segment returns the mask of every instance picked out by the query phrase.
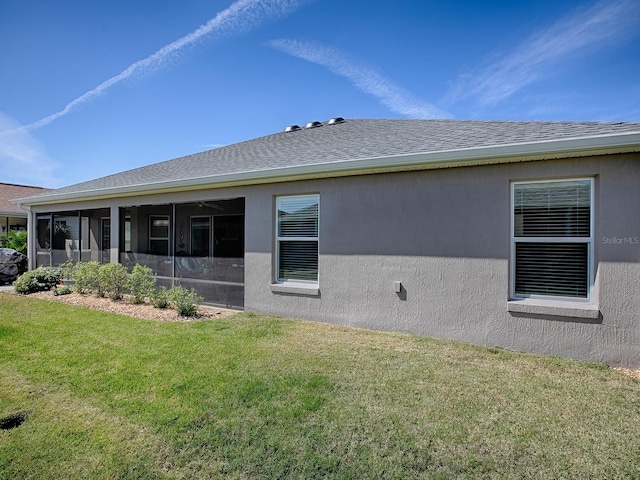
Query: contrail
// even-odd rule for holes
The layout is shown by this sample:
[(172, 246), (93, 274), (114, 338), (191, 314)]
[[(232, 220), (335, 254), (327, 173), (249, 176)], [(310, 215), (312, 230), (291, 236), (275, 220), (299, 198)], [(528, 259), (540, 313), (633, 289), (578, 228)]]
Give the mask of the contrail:
[(581, 9), (569, 16), (556, 22), (545, 30), (534, 35), (497, 62), (486, 66), (478, 72), (462, 76), (453, 86), (445, 99), (445, 103), (449, 104), (470, 97), (475, 97), (480, 105), (489, 105), (494, 104), (510, 96), (520, 89), (536, 81), (551, 70), (550, 66), (574, 54), (589, 49), (600, 48), (610, 42), (623, 38), (637, 35), (640, 18), (640, 5), (637, 0), (617, 0), (615, 1), (600, 1), (587, 9)]
[(114, 76), (70, 102), (61, 110), (37, 121), (22, 127), (27, 130), (36, 130), (67, 114), (76, 107), (104, 93), (112, 86), (134, 75), (138, 75), (163, 66), (181, 50), (199, 41), (208, 36), (231, 36), (241, 34), (273, 18), (279, 17), (289, 13), (310, 0), (238, 0), (206, 23), (187, 35), (163, 47), (151, 55), (131, 65), (119, 74)]
[(395, 84), (374, 70), (360, 65), (350, 59), (340, 50), (313, 43), (292, 40), (281, 39), (268, 42), (268, 45), (287, 54), (325, 67), (334, 73), (346, 78), (362, 91), (378, 98), (380, 102), (392, 111), (410, 118), (450, 118), (451, 114), (442, 110), (427, 102), (422, 101), (410, 92)]

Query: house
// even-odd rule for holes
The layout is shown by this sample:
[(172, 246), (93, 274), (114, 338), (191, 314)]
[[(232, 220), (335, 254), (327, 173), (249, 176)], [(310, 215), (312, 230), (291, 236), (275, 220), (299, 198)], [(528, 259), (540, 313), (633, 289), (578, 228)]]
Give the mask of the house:
[(48, 190), (40, 187), (29, 186), (0, 182), (0, 237), (4, 236), (9, 230), (23, 231), (27, 231), (27, 213), (11, 202), (12, 199), (36, 195), (46, 192)]
[(292, 126), (279, 133), (123, 172), (19, 200), (19, 204), (31, 212), (29, 256), (32, 267), (81, 260), (149, 265), (162, 283), (196, 288), (208, 302), (265, 313), (389, 331), (408, 332), (506, 348), (640, 368), (640, 123), (516, 122), (435, 120), (345, 120), (338, 117), (325, 122), (311, 122), (304, 127)]

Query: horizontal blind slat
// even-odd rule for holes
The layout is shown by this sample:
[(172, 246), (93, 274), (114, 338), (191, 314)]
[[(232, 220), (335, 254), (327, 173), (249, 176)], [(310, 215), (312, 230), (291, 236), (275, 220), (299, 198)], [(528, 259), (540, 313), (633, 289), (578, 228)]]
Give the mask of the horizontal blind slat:
[(591, 185), (589, 180), (578, 180), (562, 182), (546, 182), (514, 185), (514, 233), (516, 237), (580, 237), (589, 236), (591, 219), (590, 194)]
[(283, 240), (279, 242), (279, 272), (278, 277), (283, 280), (289, 279), (308, 280), (312, 281), (317, 280), (318, 274), (318, 241), (287, 241)]
[(318, 237), (318, 197), (315, 195), (301, 197), (283, 197), (278, 199), (278, 236), (283, 237), (291, 236), (300, 237)]
[(519, 295), (548, 295), (587, 298), (588, 294), (588, 243), (516, 243), (515, 271), (516, 275), (515, 293)]

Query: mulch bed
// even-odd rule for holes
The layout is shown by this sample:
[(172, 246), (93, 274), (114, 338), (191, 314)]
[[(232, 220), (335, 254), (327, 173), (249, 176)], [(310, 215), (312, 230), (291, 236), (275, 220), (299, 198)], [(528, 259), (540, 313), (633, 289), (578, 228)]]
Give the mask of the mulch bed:
[(238, 313), (238, 311), (223, 308), (204, 306), (199, 307), (196, 315), (192, 317), (181, 317), (174, 309), (158, 309), (149, 304), (132, 304), (126, 295), (122, 300), (114, 301), (107, 298), (101, 298), (90, 295), (81, 295), (74, 292), (70, 294), (54, 296), (52, 292), (39, 292), (28, 295), (32, 297), (74, 305), (82, 306), (107, 312), (125, 315), (136, 318), (170, 322), (189, 322), (224, 318)]

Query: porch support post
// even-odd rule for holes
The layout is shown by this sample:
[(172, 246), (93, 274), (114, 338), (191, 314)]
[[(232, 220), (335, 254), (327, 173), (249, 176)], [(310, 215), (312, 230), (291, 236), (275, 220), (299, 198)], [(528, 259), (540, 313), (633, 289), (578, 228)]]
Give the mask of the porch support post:
[(111, 206), (110, 209), (110, 263), (119, 263), (119, 242), (120, 236), (119, 232), (120, 228), (120, 222), (119, 217), (120, 211), (119, 207), (115, 206)]
[(172, 286), (175, 282), (175, 255), (176, 247), (175, 249), (176, 235), (176, 225), (177, 221), (176, 216), (176, 204), (172, 202), (172, 213), (171, 220), (170, 224), (172, 225), (171, 233), (171, 237), (169, 243), (169, 252), (171, 259), (171, 263), (172, 267), (171, 270), (172, 282)]

